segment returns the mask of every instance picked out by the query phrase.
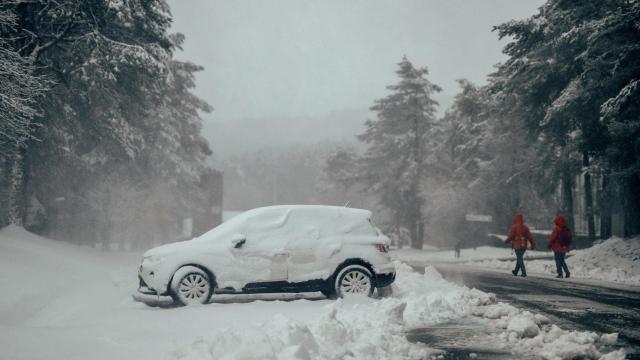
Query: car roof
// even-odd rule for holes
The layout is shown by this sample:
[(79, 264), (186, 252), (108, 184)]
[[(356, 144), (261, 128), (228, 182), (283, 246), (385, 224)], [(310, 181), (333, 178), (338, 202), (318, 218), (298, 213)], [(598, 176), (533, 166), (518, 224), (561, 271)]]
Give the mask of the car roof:
[(266, 213), (288, 211), (303, 210), (306, 212), (331, 213), (337, 213), (341, 215), (370, 218), (372, 216), (372, 212), (368, 210), (355, 208), (350, 208), (342, 206), (316, 205), (276, 205), (270, 206), (256, 208), (246, 211), (247, 215), (257, 215), (262, 213)]

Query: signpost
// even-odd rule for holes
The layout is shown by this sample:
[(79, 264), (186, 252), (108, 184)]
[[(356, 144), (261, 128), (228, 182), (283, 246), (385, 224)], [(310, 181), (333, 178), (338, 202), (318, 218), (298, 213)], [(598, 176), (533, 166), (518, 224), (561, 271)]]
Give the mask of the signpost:
[(487, 215), (471, 214), (466, 214), (465, 219), (466, 217), (466, 221), (473, 222), (492, 222), (492, 216)]

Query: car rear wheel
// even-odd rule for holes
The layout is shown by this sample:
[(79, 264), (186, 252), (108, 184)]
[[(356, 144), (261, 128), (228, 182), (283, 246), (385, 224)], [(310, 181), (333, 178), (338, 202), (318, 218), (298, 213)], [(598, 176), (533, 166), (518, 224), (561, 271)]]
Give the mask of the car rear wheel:
[(207, 273), (198, 267), (192, 266), (185, 266), (176, 271), (172, 280), (171, 287), (171, 291), (174, 301), (182, 305), (204, 304), (208, 302), (211, 291), (211, 281)]
[(349, 265), (340, 271), (336, 277), (335, 288), (336, 294), (338, 297), (342, 297), (346, 295), (356, 294), (360, 294), (368, 296), (372, 296), (374, 289), (373, 278), (371, 272), (363, 266), (359, 265)]

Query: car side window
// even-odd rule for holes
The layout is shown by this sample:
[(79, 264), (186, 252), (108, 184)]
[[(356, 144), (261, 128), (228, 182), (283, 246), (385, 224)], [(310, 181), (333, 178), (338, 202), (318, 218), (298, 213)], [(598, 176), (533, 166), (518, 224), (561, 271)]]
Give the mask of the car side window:
[(249, 249), (260, 251), (270, 251), (279, 246), (283, 246), (282, 231), (286, 222), (286, 212), (279, 210), (270, 210), (272, 211), (258, 213), (248, 218), (245, 223), (244, 229), (247, 240), (245, 246)]

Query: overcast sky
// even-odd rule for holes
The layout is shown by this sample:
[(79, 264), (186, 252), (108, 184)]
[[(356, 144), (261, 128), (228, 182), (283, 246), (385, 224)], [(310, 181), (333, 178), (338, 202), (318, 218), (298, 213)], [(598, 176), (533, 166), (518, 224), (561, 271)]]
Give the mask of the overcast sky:
[(206, 118), (221, 119), (310, 116), (322, 116), (334, 111), (369, 108), (374, 100), (387, 94), (385, 86), (395, 82), (396, 63), (406, 54), (414, 64), (428, 67), (432, 81), (444, 88), (444, 95), (457, 93), (455, 80), (463, 77), (482, 84), (495, 65), (504, 59), (501, 50), (505, 43), (498, 41), (496, 33), (491, 32), (492, 26), (513, 19), (531, 16), (541, 4), (542, 0), (337, 0), (333, 1), (283, 0), (189, 0), (170, 0), (174, 21), (174, 30), (186, 34), (185, 50), (177, 56), (205, 66), (205, 70), (197, 75), (197, 94), (209, 102), (216, 110)]

